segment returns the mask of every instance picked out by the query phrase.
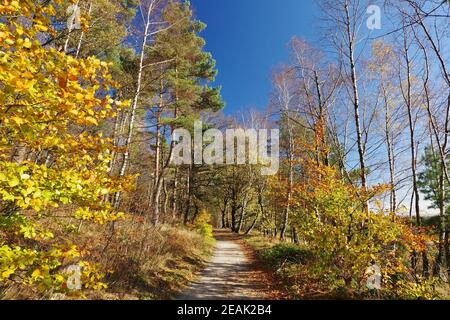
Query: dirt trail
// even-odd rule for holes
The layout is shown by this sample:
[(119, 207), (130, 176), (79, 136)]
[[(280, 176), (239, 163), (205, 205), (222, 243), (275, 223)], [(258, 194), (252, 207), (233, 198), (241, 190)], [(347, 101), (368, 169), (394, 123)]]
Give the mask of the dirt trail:
[(240, 243), (236, 235), (226, 231), (216, 231), (214, 235), (217, 240), (215, 252), (211, 260), (195, 282), (191, 283), (188, 290), (179, 298), (183, 300), (244, 300), (249, 299), (262, 300), (275, 298), (276, 293), (270, 289), (270, 281), (268, 275), (257, 268), (255, 261), (251, 256), (247, 249)]

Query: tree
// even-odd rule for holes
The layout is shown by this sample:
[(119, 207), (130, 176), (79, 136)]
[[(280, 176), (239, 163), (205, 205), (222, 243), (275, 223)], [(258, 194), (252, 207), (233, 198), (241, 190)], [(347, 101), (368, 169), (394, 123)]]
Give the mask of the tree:
[(445, 264), (445, 256), (448, 262), (448, 231), (449, 225), (448, 216), (450, 213), (450, 209), (448, 201), (450, 194), (449, 184), (444, 180), (442, 169), (440, 155), (430, 145), (426, 150), (422, 158), (424, 169), (419, 175), (418, 183), (421, 191), (425, 196), (425, 200), (431, 201), (431, 205), (430, 208), (439, 209), (440, 219), (439, 228), (440, 232), (439, 237), (439, 248), (438, 255), (433, 271), (435, 275), (439, 275), (440, 270)]
[[(113, 100), (108, 93), (115, 87), (106, 63), (94, 58), (76, 59), (52, 48), (45, 48), (40, 41), (42, 32), (53, 33), (48, 23), (55, 13), (54, 2), (41, 6), (31, 1), (22, 2), (8, 1), (0, 4), (0, 12), (5, 18), (0, 24), (0, 85), (2, 89), (0, 96), (0, 229), (0, 282), (18, 281), (22, 283), (36, 284), (41, 289), (65, 290), (63, 285), (68, 276), (63, 269), (69, 264), (77, 264), (84, 267), (83, 278), (86, 288), (92, 286), (99, 289), (105, 286), (100, 280), (102, 276), (90, 262), (81, 260), (85, 254), (75, 245), (68, 243), (59, 246), (51, 241), (54, 235), (40, 222), (54, 213), (50, 208), (65, 207), (74, 218), (102, 224), (119, 219), (123, 214), (116, 211), (108, 203), (98, 202), (104, 194), (125, 190), (127, 180), (112, 179), (108, 174), (111, 149), (111, 141), (92, 128), (114, 116), (123, 103)], [(75, 206), (75, 210), (70, 210), (69, 204)]]
[[(428, 120), (427, 124), (430, 128), (430, 138), (435, 145), (441, 160), (441, 169), (443, 177), (446, 181), (450, 182), (447, 164), (447, 151), (449, 126), (450, 98), (448, 91), (450, 83), (446, 56), (444, 52), (448, 51), (445, 44), (446, 36), (441, 36), (448, 28), (448, 7), (444, 1), (436, 0), (429, 1), (413, 0), (402, 1), (389, 3), (389, 7), (392, 11), (397, 22), (394, 30), (388, 34), (403, 33), (397, 37), (403, 40), (403, 49), (402, 56), (407, 60), (406, 67), (406, 73), (410, 72), (411, 77), (407, 76), (407, 85), (403, 89), (403, 97), (408, 97), (418, 74), (422, 74), (422, 81), (420, 90), (414, 86), (413, 98), (407, 99), (414, 104), (424, 105), (427, 112)], [(413, 181), (413, 190), (415, 199), (416, 214), (419, 208), (418, 199), (419, 195), (417, 185)], [(423, 69), (414, 74), (413, 69), (417, 60), (423, 62)], [(442, 91), (438, 93), (437, 89), (433, 89), (434, 83), (438, 83)], [(417, 180), (416, 175), (417, 170), (412, 169), (413, 173), (413, 180)], [(439, 191), (443, 191), (443, 180)], [(416, 216), (417, 224), (420, 218)], [(404, 90), (408, 86), (411, 90)], [(442, 251), (442, 245), (440, 245), (440, 251)], [(444, 198), (445, 194), (440, 195)]]
[[(213, 81), (216, 74), (215, 63), (210, 54), (202, 50), (206, 42), (198, 34), (206, 27), (202, 23), (193, 19), (189, 3), (179, 3), (171, 0), (162, 13), (163, 21), (169, 26), (157, 33), (149, 54), (154, 59), (161, 61), (167, 61), (161, 79), (161, 91), (165, 93), (164, 102), (160, 107), (166, 109), (157, 111), (165, 113), (164, 123), (170, 126), (170, 132), (181, 126), (188, 129), (193, 127), (194, 120), (198, 118), (197, 114), (203, 111), (217, 111), (223, 108), (223, 103), (220, 96), (220, 88), (213, 88), (208, 86), (209, 82)], [(176, 142), (172, 139), (167, 156), (160, 170), (156, 173), (155, 184), (152, 202), (153, 206), (152, 222), (157, 225), (159, 218), (159, 207), (163, 178), (167, 173), (173, 157), (173, 148)], [(157, 141), (157, 153), (160, 148), (161, 144)], [(157, 128), (159, 128), (161, 119), (157, 119)], [(161, 137), (157, 133), (157, 140)], [(188, 202), (191, 200), (189, 192)]]
[[(317, 165), (314, 160), (307, 159), (305, 165), (305, 173), (303, 182), (294, 186), (295, 191), (292, 206), (298, 213), (295, 217), (295, 221), (299, 228), (299, 236), (302, 243), (305, 243), (315, 258), (310, 269), (312, 281), (324, 281), (329, 288), (339, 288), (349, 294), (361, 295), (367, 289), (364, 284), (367, 276), (366, 269), (373, 264), (390, 267), (382, 267), (383, 288), (388, 295), (401, 296), (415, 291), (408, 288), (410, 270), (404, 266), (404, 262), (409, 255), (409, 250), (423, 251), (425, 247), (425, 241), (422, 234), (415, 235), (414, 230), (398, 217), (393, 220), (382, 212), (373, 210), (369, 213), (361, 209), (359, 191), (339, 177), (335, 169), (321, 164)], [(384, 186), (380, 186), (369, 191), (374, 194), (383, 192)]]
[(440, 155), (429, 146), (426, 149), (421, 161), (424, 169), (419, 175), (419, 179), (418, 183), (420, 187), (420, 191), (425, 195), (424, 199), (432, 202), (430, 208), (437, 209), (441, 209), (448, 214), (448, 210), (447, 203), (443, 200), (448, 199), (448, 192), (450, 192), (448, 188), (448, 183), (445, 183), (444, 187), (444, 191), (447, 196), (444, 198), (441, 197), (441, 190), (440, 179), (442, 175), (441, 171), (440, 160)]
[[(333, 38), (331, 40), (336, 49), (342, 64), (342, 70), (343, 76), (349, 88), (348, 93), (353, 108), (354, 116), (354, 123), (357, 149), (359, 160), (359, 169), (360, 181), (363, 192), (367, 187), (366, 147), (368, 133), (363, 126), (364, 121), (361, 117), (361, 113), (359, 79), (357, 67), (358, 67), (358, 58), (360, 55), (357, 45), (360, 39), (360, 25), (362, 25), (363, 13), (367, 7), (364, 2), (352, 0), (339, 0), (337, 1), (323, 1), (323, 8), (333, 29), (337, 28), (337, 32), (331, 32)], [(364, 202), (363, 206), (368, 212), (368, 204)]]
[[(382, 134), (386, 147), (386, 152), (389, 169), (390, 198), (389, 201), (389, 212), (394, 215), (398, 209), (396, 166), (397, 161), (396, 156), (397, 154), (396, 145), (398, 138), (402, 131), (399, 124), (401, 120), (399, 116), (399, 108), (397, 107), (399, 103), (399, 85), (395, 80), (395, 74), (397, 59), (397, 55), (392, 45), (380, 41), (375, 42), (372, 47), (372, 58), (370, 59), (368, 68), (377, 86), (377, 99), (376, 104), (382, 104), (384, 111), (379, 119)], [(382, 102), (377, 102), (379, 98)]]
[(292, 121), (293, 114), (292, 110), (294, 101), (294, 93), (292, 87), (294, 84), (294, 75), (292, 71), (288, 69), (284, 69), (274, 76), (273, 82), (274, 90), (273, 103), (280, 115), (280, 125), (282, 129), (283, 147), (286, 153), (287, 170), (286, 174), (287, 178), (287, 186), (285, 191), (286, 197), (286, 203), (283, 209), (282, 225), (280, 233), (280, 240), (285, 241), (286, 233), (289, 222), (290, 206), (290, 202), (292, 194), (292, 189), (294, 174), (294, 137)]
[[(151, 36), (155, 35), (160, 30), (154, 31), (154, 24), (158, 25), (157, 22), (158, 17), (157, 12), (162, 2), (161, 0), (148, 0), (140, 3), (139, 9), (143, 18), (144, 31), (141, 40), (141, 44), (139, 56), (139, 62), (137, 70), (137, 75), (136, 84), (132, 101), (125, 138), (125, 151), (123, 152), (122, 159), (120, 166), (119, 175), (121, 177), (125, 176), (130, 162), (130, 149), (135, 127), (135, 121), (139, 100), (142, 93), (142, 84), (144, 71), (144, 67), (150, 67), (144, 65), (145, 60), (145, 55), (147, 51), (147, 46)], [(114, 197), (114, 206), (116, 209), (120, 207), (121, 193), (117, 192)], [(156, 64), (165, 63), (165, 61), (160, 61)]]

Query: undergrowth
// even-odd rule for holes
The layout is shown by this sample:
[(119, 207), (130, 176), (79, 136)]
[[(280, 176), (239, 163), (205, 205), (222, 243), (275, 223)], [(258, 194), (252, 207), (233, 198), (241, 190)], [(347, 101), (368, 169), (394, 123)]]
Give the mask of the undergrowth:
[(55, 238), (67, 242), (77, 243), (83, 252), (88, 253), (83, 257), (91, 263), (100, 266), (106, 288), (102, 290), (85, 290), (68, 295), (56, 294), (51, 291), (43, 292), (31, 286), (17, 284), (0, 287), (0, 298), (5, 299), (80, 299), (78, 298), (115, 300), (122, 299), (147, 299), (154, 300), (174, 298), (181, 293), (194, 276), (204, 265), (212, 251), (214, 241), (207, 225), (209, 220), (202, 220), (191, 226), (179, 226), (161, 225), (157, 227), (152, 226), (144, 216), (129, 216), (124, 220), (117, 221), (114, 225), (114, 229), (91, 223), (72, 220), (61, 223), (55, 219), (44, 221), (45, 225), (55, 234)]
[(421, 282), (415, 285), (411, 282), (410, 286), (399, 287), (394, 291), (386, 289), (372, 291), (370, 290), (365, 290), (362, 284), (362, 290), (358, 292), (349, 290), (343, 286), (331, 286), (327, 273), (317, 269), (317, 262), (318, 258), (309, 250), (307, 246), (284, 242), (270, 238), (265, 237), (255, 234), (243, 238), (246, 242), (256, 253), (259, 260), (266, 269), (273, 274), (278, 287), (289, 294), (292, 299), (421, 299), (421, 294), (426, 295), (430, 289), (430, 285), (434, 287), (434, 294), (436, 298), (448, 297), (448, 286), (441, 283), (435, 283), (434, 279), (426, 280), (422, 279)]

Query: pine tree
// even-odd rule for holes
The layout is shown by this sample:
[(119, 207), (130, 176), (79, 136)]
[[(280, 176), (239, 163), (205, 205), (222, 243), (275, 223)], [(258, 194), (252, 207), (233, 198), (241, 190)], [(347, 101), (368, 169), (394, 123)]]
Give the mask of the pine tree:
[[(157, 112), (158, 116), (156, 127), (160, 130), (162, 122), (161, 114), (165, 115), (164, 123), (170, 125), (171, 131), (179, 127), (191, 129), (195, 120), (199, 118), (200, 111), (217, 111), (223, 108), (223, 103), (220, 96), (220, 88), (208, 86), (208, 83), (213, 81), (217, 73), (215, 69), (215, 62), (212, 58), (210, 53), (204, 51), (205, 41), (198, 35), (206, 26), (199, 21), (194, 19), (188, 2), (180, 3), (176, 1), (171, 1), (164, 10), (162, 14), (168, 27), (155, 36), (154, 43), (150, 50), (150, 58), (156, 61), (168, 61), (160, 70), (161, 74), (160, 89), (160, 101)], [(168, 155), (159, 172), (155, 172), (155, 181), (153, 199), (153, 211), (152, 222), (157, 225), (159, 218), (159, 207), (161, 192), (163, 184), (163, 178), (166, 174), (173, 156), (173, 149), (175, 141), (172, 141)], [(160, 153), (159, 148), (161, 148), (160, 137), (157, 131), (156, 154)], [(191, 167), (189, 171), (192, 179), (193, 171)], [(188, 202), (191, 200), (189, 191)], [(186, 207), (189, 209), (189, 202)]]
[(422, 161), (425, 168), (419, 175), (418, 184), (421, 192), (425, 195), (425, 199), (431, 201), (431, 208), (439, 209), (439, 236), (438, 255), (433, 270), (434, 275), (438, 275), (442, 266), (443, 267), (447, 263), (447, 273), (449, 273), (449, 266), (450, 258), (448, 237), (449, 221), (448, 217), (450, 213), (449, 198), (450, 200), (450, 189), (447, 181), (444, 176), (442, 168), (442, 163), (440, 154), (431, 147), (426, 148)]
[[(421, 172), (418, 177), (419, 177), (418, 183), (420, 188), (421, 193), (424, 194), (424, 199), (431, 202), (430, 208), (436, 209), (440, 208), (442, 199), (440, 198), (441, 190), (440, 182), (441, 176), (441, 159), (439, 154), (429, 147), (425, 149), (425, 153), (422, 158), (422, 162), (425, 170)], [(449, 199), (450, 194), (450, 190), (448, 185), (445, 181), (444, 185), (444, 189), (445, 199)], [(444, 206), (445, 211), (448, 215), (450, 208), (448, 205), (448, 201), (445, 201)]]

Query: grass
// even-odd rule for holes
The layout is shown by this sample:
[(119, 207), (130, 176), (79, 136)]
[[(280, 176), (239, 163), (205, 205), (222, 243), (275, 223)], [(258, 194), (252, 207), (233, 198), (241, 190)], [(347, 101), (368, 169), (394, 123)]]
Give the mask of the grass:
[(281, 268), (284, 264), (288, 263), (301, 264), (305, 264), (311, 257), (310, 252), (294, 244), (283, 243), (279, 243), (272, 246), (272, 247), (261, 250), (260, 255), (263, 261), (273, 269), (277, 269)]
[[(152, 300), (173, 299), (179, 295), (194, 278), (196, 273), (203, 268), (212, 252), (214, 241), (210, 238), (200, 234), (196, 231), (185, 227), (173, 227), (168, 225), (159, 227), (156, 231), (152, 226), (144, 233), (158, 233), (159, 237), (150, 237), (140, 246), (145, 253), (140, 253), (140, 258), (135, 262), (135, 266), (130, 268), (130, 264), (119, 269), (115, 280), (115, 272), (107, 279), (112, 285), (105, 291), (120, 298), (124, 294), (132, 295), (135, 299)], [(135, 257), (136, 249), (128, 252), (128, 257)], [(130, 239), (131, 235), (123, 234), (123, 241)], [(121, 270), (128, 270), (133, 272), (125, 272)]]
[[(390, 297), (386, 292), (370, 293), (360, 296), (356, 293), (348, 290), (343, 287), (338, 287), (332, 288), (327, 286), (327, 282), (322, 278), (314, 278), (313, 274), (315, 257), (305, 246), (280, 241), (275, 239), (264, 237), (258, 234), (254, 233), (242, 238), (256, 253), (259, 260), (263, 267), (273, 275), (277, 283), (279, 288), (290, 295), (292, 299), (336, 299), (340, 300), (347, 299), (389, 299)], [(438, 283), (436, 289), (438, 294), (441, 299), (449, 299), (450, 295), (448, 284)]]
[(301, 290), (298, 286), (301, 265), (307, 263), (311, 256), (309, 252), (304, 248), (295, 244), (282, 242), (274, 239), (261, 236), (255, 233), (246, 236), (242, 238), (256, 253), (256, 255), (262, 265), (268, 272), (272, 274), (274, 279), (277, 284), (278, 289), (289, 294), (290, 298), (294, 299), (298, 299), (302, 298)]
[(243, 238), (246, 242), (256, 253), (258, 258), (265, 269), (272, 274), (278, 285), (281, 290), (289, 294), (290, 298), (295, 300), (338, 299), (347, 299), (351, 298), (351, 293), (327, 287), (323, 279), (314, 277), (311, 271), (314, 265), (315, 257), (308, 248), (302, 245), (286, 242), (282, 242), (276, 239), (265, 237), (255, 233)]
[[(109, 227), (86, 222), (81, 224), (77, 220), (70, 218), (63, 222), (59, 219), (49, 219), (44, 222), (46, 228), (52, 231), (55, 235), (54, 241), (65, 243), (76, 243), (79, 248), (87, 253), (84, 259), (99, 266), (105, 275), (103, 281), (108, 288), (100, 291), (90, 291), (84, 292), (87, 299), (108, 300), (157, 300), (174, 298), (182, 292), (198, 271), (202, 269), (212, 253), (214, 242), (213, 238), (200, 232), (194, 227), (162, 225), (154, 227), (143, 217), (129, 215), (127, 219), (116, 222), (114, 234)], [(39, 291), (35, 288), (24, 285), (14, 285), (7, 287), (0, 287), (0, 299), (70, 299), (74, 297)]]

